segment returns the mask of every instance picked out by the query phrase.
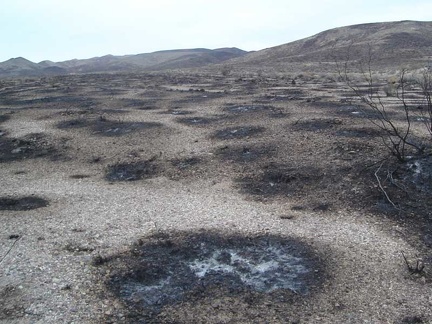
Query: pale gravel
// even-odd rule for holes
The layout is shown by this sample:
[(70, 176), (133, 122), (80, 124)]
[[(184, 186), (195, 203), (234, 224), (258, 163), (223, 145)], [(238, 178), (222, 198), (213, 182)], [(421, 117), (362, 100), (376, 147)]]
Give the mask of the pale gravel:
[[(401, 256), (401, 250), (412, 259), (420, 253), (407, 243), (404, 231), (392, 222), (360, 210), (341, 209), (323, 214), (301, 211), (292, 212), (290, 202), (276, 200), (265, 203), (248, 200), (234, 188), (230, 175), (220, 171), (214, 178), (174, 181), (162, 176), (130, 183), (109, 184), (102, 177), (100, 165), (82, 164), (71, 161), (59, 163), (40, 159), (14, 163), (0, 168), (0, 196), (36, 195), (49, 199), (50, 206), (28, 211), (0, 211), (0, 257), (5, 255), (13, 243), (8, 237), (12, 234), (19, 234), (20, 238), (0, 265), (0, 288), (9, 285), (17, 288), (18, 300), (25, 307), (26, 317), (17, 319), (15, 323), (96, 323), (101, 314), (116, 314), (120, 308), (117, 301), (94, 295), (95, 287), (102, 284), (92, 263), (92, 257), (99, 255), (112, 255), (126, 250), (141, 237), (160, 231), (213, 229), (225, 233), (236, 232), (246, 234), (266, 233), (301, 238), (327, 258), (329, 279), (310, 301), (312, 312), (309, 323), (392, 323), (406, 316), (421, 316), (432, 321), (432, 287), (420, 279), (414, 280), (408, 272)], [(188, 141), (177, 135), (172, 116), (157, 115), (152, 118), (162, 120), (174, 135), (167, 141), (162, 140), (148, 143), (152, 151), (172, 152), (172, 157), (181, 154), (208, 154), (211, 144), (201, 140), (203, 134), (208, 135), (212, 131), (205, 129), (189, 129)], [(27, 121), (21, 114), (17, 128), (9, 126), (10, 136), (21, 136), (27, 133), (44, 130), (54, 136), (61, 136), (64, 132), (48, 127), (50, 123)], [(67, 133), (69, 137), (82, 141), (81, 154), (85, 156), (91, 153), (111, 155), (94, 139), (79, 130), (78, 135)], [(68, 253), (64, 247), (73, 244), (96, 249), (90, 253)], [(89, 178), (78, 180), (68, 178), (72, 174), (89, 174)], [(131, 139), (107, 138), (107, 142), (125, 143)], [(280, 215), (293, 214), (294, 219), (282, 220)], [(131, 141), (129, 148), (141, 144)], [(14, 174), (24, 169), (27, 174)], [(3, 125), (12, 125), (12, 121)]]
[[(243, 233), (268, 233), (304, 238), (319, 251), (325, 251), (333, 257), (330, 261), (332, 280), (317, 296), (316, 321), (329, 323), (356, 322), (389, 323), (407, 314), (431, 314), (432, 300), (429, 286), (407, 279), (407, 272), (400, 256), (402, 250), (408, 255), (415, 255), (416, 251), (406, 244), (398, 231), (383, 231), (381, 222), (359, 212), (342, 212), (320, 217), (306, 213), (297, 213), (293, 220), (282, 220), (278, 217), (286, 211), (287, 206), (246, 201), (225, 182), (212, 185), (207, 180), (187, 185), (161, 177), (141, 182), (111, 185), (96, 177), (80, 180), (69, 179), (59, 170), (46, 170), (46, 175), (37, 171), (28, 173), (25, 188), (11, 176), (11, 171), (1, 168), (0, 175), (3, 180), (0, 195), (27, 195), (35, 193), (52, 201), (49, 207), (23, 212), (2, 212), (1, 243), (2, 254), (12, 242), (4, 238), (11, 234), (19, 234), (21, 238), (1, 264), (2, 275), (0, 285), (13, 284), (21, 290), (27, 315), (20, 323), (90, 322), (96, 313), (104, 310), (103, 300), (95, 299), (88, 291), (94, 283), (90, 256), (65, 253), (63, 249), (69, 243), (83, 244), (96, 248), (92, 255), (113, 253), (124, 250), (138, 238), (155, 231), (213, 229), (223, 232), (237, 231)], [(16, 163), (16, 169), (26, 168), (30, 170), (43, 161)], [(335, 305), (347, 305), (349, 312), (326, 313)], [(71, 285), (72, 290), (61, 290), (67, 285)]]

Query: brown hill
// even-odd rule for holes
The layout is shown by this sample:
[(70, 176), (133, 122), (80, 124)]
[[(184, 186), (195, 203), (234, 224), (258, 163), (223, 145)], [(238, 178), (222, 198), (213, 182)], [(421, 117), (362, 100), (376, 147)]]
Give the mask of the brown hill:
[(375, 23), (356, 25), (328, 30), (307, 38), (282, 45), (258, 51), (230, 61), (226, 63), (237, 69), (246, 69), (250, 70), (259, 69), (278, 71), (333, 71), (335, 59), (344, 60), (349, 52), (352, 60), (368, 54), (369, 47), (371, 50), (373, 67), (377, 69), (396, 69), (401, 66), (420, 67), (428, 63), (432, 58), (432, 22), (403, 21), (399, 22)]
[(188, 68), (195, 68), (207, 65), (220, 63), (230, 59), (245, 55), (248, 52), (235, 48), (223, 48), (214, 50), (206, 49), (187, 49), (163, 51), (135, 55), (117, 56), (109, 55), (81, 60), (77, 59), (56, 63), (49, 61), (43, 61), (37, 64), (23, 58), (16, 58), (0, 63), (0, 76), (32, 76), (52, 74), (79, 73), (110, 72), (122, 71), (126, 72), (147, 71)]
[(40, 68), (37, 64), (30, 61), (21, 57), (16, 58), (12, 58), (4, 62), (0, 63), (0, 75), (38, 75)]

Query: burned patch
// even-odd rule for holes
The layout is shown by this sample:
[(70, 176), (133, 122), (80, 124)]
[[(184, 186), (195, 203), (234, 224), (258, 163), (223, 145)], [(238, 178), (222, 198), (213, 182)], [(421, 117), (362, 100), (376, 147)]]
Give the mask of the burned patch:
[(11, 162), (25, 159), (45, 157), (49, 156), (53, 159), (57, 159), (60, 155), (60, 154), (45, 134), (39, 133), (33, 133), (20, 138), (10, 138), (3, 136), (0, 137), (0, 162)]
[(107, 168), (105, 178), (109, 181), (113, 182), (122, 181), (134, 181), (138, 180), (151, 178), (157, 176), (159, 169), (155, 163), (153, 159), (148, 160), (130, 163), (123, 163), (112, 165)]
[(140, 99), (133, 99), (127, 98), (129, 99), (122, 99), (120, 100), (120, 104), (125, 107), (138, 109), (139, 110), (152, 110), (157, 109), (156, 105), (155, 107), (156, 101), (152, 101)]
[(296, 130), (313, 131), (324, 130), (331, 129), (343, 123), (340, 119), (325, 119), (311, 118), (313, 119), (303, 120), (299, 120), (292, 125), (292, 128)]
[(337, 136), (347, 137), (362, 138), (366, 138), (384, 136), (383, 132), (378, 129), (370, 128), (350, 128), (346, 129), (341, 129), (333, 133)]
[(202, 162), (200, 158), (196, 157), (189, 157), (191, 158), (180, 159), (176, 159), (170, 162), (177, 168), (177, 169), (182, 170), (188, 169), (197, 165), (201, 163)]
[(220, 298), (229, 297), (224, 303), (231, 303), (233, 298), (240, 300), (249, 299), (253, 303), (264, 303), (263, 298), (271, 299), (269, 305), (283, 303), (293, 296), (293, 292), (302, 295), (310, 294), (323, 278), (323, 266), (318, 263), (318, 259), (307, 245), (295, 239), (269, 235), (245, 236), (239, 234), (231, 235), (222, 235), (218, 233), (202, 231), (198, 233), (161, 233), (142, 239), (127, 253), (106, 259), (100, 266), (109, 269), (112, 274), (106, 281), (107, 286), (128, 308), (135, 319), (153, 321), (164, 308), (190, 302), (198, 302), (207, 298)]
[(415, 315), (413, 316), (406, 316), (404, 317), (400, 320), (395, 323), (397, 324), (416, 324), (426, 323), (424, 320), (423, 316), (419, 315)]
[(37, 98), (27, 99), (19, 98), (9, 98), (4, 101), (4, 104), (10, 106), (16, 106), (25, 107), (32, 106), (32, 108), (38, 108), (43, 107), (44, 109), (49, 108), (56, 108), (60, 105), (70, 104), (75, 107), (79, 107), (83, 108), (90, 107), (95, 105), (94, 99), (80, 96), (66, 96), (49, 96)]
[(195, 126), (203, 125), (207, 125), (215, 121), (214, 120), (214, 119), (203, 117), (187, 117), (185, 118), (178, 118), (176, 121), (183, 124)]
[[(221, 92), (203, 92), (199, 89), (196, 91), (197, 95), (189, 96), (183, 99), (176, 101), (176, 104), (180, 104), (178, 105), (193, 103), (195, 104), (204, 103), (210, 100), (221, 98), (226, 96), (229, 95)], [(192, 92), (194, 91), (189, 91)]]
[(42, 198), (33, 196), (26, 196), (24, 197), (15, 198), (9, 197), (0, 197), (0, 210), (22, 211), (35, 209), (48, 206), (48, 201)]
[(241, 163), (245, 163), (252, 162), (270, 157), (275, 154), (275, 148), (268, 146), (249, 146), (235, 147), (223, 146), (225, 147), (218, 148), (215, 153), (219, 157), (223, 160), (227, 161), (231, 161)]
[(289, 113), (288, 115), (283, 109), (278, 109), (274, 108), (276, 109), (272, 109), (271, 113), (269, 115), (270, 118), (285, 118), (289, 117)]
[[(322, 101), (324, 102), (320, 102), (312, 103), (314, 105), (327, 110), (331, 113), (342, 116), (353, 118), (365, 118), (371, 120), (377, 120), (381, 119), (379, 113), (367, 106), (352, 104)], [(397, 117), (395, 113), (391, 111), (386, 111), (387, 116), (394, 120)]]
[(10, 115), (3, 114), (1, 115), (0, 116), (0, 123), (2, 123), (8, 121), (10, 119)]
[(348, 140), (350, 141), (345, 141), (338, 143), (336, 143), (336, 145), (334, 149), (335, 153), (344, 157), (347, 159), (352, 159), (358, 154), (372, 153), (374, 151), (374, 147), (368, 143), (363, 142), (359, 140), (358, 141), (354, 140)]
[(217, 131), (213, 136), (213, 138), (225, 140), (235, 139), (239, 138), (243, 138), (247, 137), (254, 136), (263, 132), (264, 132), (264, 128), (262, 127), (250, 126), (245, 126), (241, 127), (232, 127)]
[(23, 304), (23, 296), (17, 287), (10, 285), (0, 288), (0, 320), (3, 321), (14, 322), (25, 316), (25, 308), (28, 306)]
[(106, 108), (104, 109), (97, 109), (96, 112), (97, 113), (101, 116), (115, 114), (124, 114), (129, 112), (129, 110), (125, 109), (120, 109)]
[(100, 95), (104, 95), (115, 96), (124, 95), (128, 93), (128, 90), (123, 89), (119, 88), (107, 87), (101, 87), (95, 91), (93, 92), (96, 94)]
[(428, 193), (432, 192), (432, 158), (429, 156), (421, 159), (410, 161), (399, 167), (394, 173), (397, 178), (405, 183), (405, 185), (409, 185), (414, 187), (415, 191), (420, 192)]
[(113, 121), (102, 119), (98, 119), (92, 126), (92, 130), (96, 133), (103, 136), (119, 136), (143, 130), (146, 130), (154, 128), (161, 127), (162, 124), (154, 122), (131, 122)]
[(373, 111), (373, 110), (362, 107), (355, 105), (345, 105), (341, 106), (337, 106), (335, 110), (336, 114), (352, 117), (362, 118), (373, 119), (379, 119), (379, 117), (378, 113)]
[(185, 110), (173, 109), (171, 109), (165, 112), (161, 112), (164, 114), (168, 114), (177, 116), (188, 115), (193, 113), (193, 112)]
[(90, 175), (82, 174), (75, 174), (70, 176), (68, 176), (72, 179), (83, 179), (91, 177)]
[(249, 113), (266, 111), (270, 111), (271, 107), (267, 106), (259, 105), (230, 105), (223, 109), (223, 110), (227, 112), (238, 114)]
[(87, 127), (89, 124), (89, 120), (84, 118), (78, 118), (76, 119), (60, 121), (61, 122), (57, 123), (57, 128), (62, 129), (70, 129)]
[[(262, 170), (261, 174), (248, 176), (240, 179), (237, 181), (242, 192), (257, 196), (275, 196), (279, 195), (284, 196), (292, 196), (302, 194), (306, 188), (316, 184), (324, 177), (320, 171), (312, 167), (305, 167), (301, 168), (275, 164), (270, 164)], [(314, 190), (319, 189), (314, 186)]]
[(289, 101), (300, 100), (304, 100), (307, 98), (307, 94), (303, 91), (299, 90), (290, 90), (286, 93), (278, 94), (268, 94), (263, 96), (255, 102), (264, 102), (262, 103), (269, 102), (280, 102)]
[(163, 126), (162, 124), (154, 122), (135, 122), (113, 121), (106, 118), (102, 116), (98, 118), (81, 118), (63, 121), (57, 124), (57, 127), (61, 129), (66, 129), (83, 128), (87, 127), (91, 129), (94, 133), (104, 136), (120, 136), (136, 132), (138, 131), (150, 129)]
[(94, 251), (96, 249), (93, 247), (88, 245), (75, 242), (69, 242), (64, 246), (64, 250), (71, 253), (76, 254), (81, 254), (90, 253)]

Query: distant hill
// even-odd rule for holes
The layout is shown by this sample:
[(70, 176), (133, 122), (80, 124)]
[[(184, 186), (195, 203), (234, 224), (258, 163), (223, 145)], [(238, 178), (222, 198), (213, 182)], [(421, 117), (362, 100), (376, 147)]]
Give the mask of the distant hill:
[(198, 68), (210, 64), (215, 64), (223, 62), (227, 60), (245, 55), (248, 52), (235, 48), (221, 48), (216, 50), (204, 49), (186, 49), (162, 51), (151, 53), (133, 55), (117, 56), (109, 55), (87, 59), (77, 59), (61, 62), (43, 61), (39, 63), (34, 63), (23, 58), (14, 58), (4, 62), (0, 63), (0, 76), (6, 77), (13, 76), (39, 76), (56, 74), (77, 73), (111, 72), (120, 71), (130, 72), (135, 71), (154, 71), (171, 69), (192, 68)]
[(364, 55), (371, 49), (372, 55), (372, 68), (380, 70), (397, 69), (403, 66), (413, 68), (421, 67), (432, 63), (432, 22), (406, 21), (395, 22), (375, 23), (355, 25), (331, 29), (307, 38), (282, 45), (254, 52), (248, 52), (235, 48), (224, 48), (212, 50), (203, 48), (160, 51), (151, 53), (133, 55), (117, 56), (109, 55), (81, 60), (77, 59), (61, 62), (44, 61), (37, 64), (22, 58), (16, 58), (0, 63), (0, 76), (32, 76), (72, 73), (115, 72), (161, 71), (171, 69), (204, 69), (212, 71), (220, 71), (223, 65), (227, 65), (238, 71), (252, 71), (263, 70), (275, 72), (335, 72), (335, 60), (344, 61), (349, 51), (351, 59), (355, 60)]
[(375, 23), (347, 26), (328, 30), (307, 38), (282, 45), (262, 50), (225, 62), (237, 69), (245, 69), (249, 70), (260, 69), (279, 71), (331, 71), (334, 67), (335, 59), (345, 60), (349, 51), (351, 59), (356, 59), (363, 55), (367, 55), (370, 46), (372, 57), (372, 64), (375, 69), (396, 69), (402, 66), (418, 67), (423, 66), (432, 60), (432, 22), (403, 21), (399, 22)]

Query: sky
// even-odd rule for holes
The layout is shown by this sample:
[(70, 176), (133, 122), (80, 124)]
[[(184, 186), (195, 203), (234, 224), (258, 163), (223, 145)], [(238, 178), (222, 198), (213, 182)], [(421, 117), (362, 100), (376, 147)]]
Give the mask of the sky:
[(146, 53), (162, 50), (190, 48), (206, 48), (237, 47), (247, 51), (258, 50), (283, 44), (313, 35), (331, 28), (363, 23), (408, 20), (432, 21), (432, 1), (414, 0), (363, 0), (294, 0), (163, 0), (0, 0), (0, 62), (16, 57), (24, 57), (34, 62), (49, 60), (57, 62), (76, 58), (81, 59), (110, 54), (119, 55)]

